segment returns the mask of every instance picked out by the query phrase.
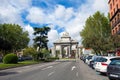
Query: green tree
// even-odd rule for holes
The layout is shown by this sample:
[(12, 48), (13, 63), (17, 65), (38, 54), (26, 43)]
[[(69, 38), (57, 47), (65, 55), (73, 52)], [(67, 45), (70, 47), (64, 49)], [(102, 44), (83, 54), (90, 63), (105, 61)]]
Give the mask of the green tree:
[(50, 51), (48, 49), (44, 48), (41, 50), (41, 54), (42, 53), (44, 59), (51, 57), (50, 56)]
[(24, 49), (23, 52), (23, 56), (32, 56), (33, 59), (36, 60), (37, 52), (35, 49), (36, 48), (30, 47), (28, 47)]
[(20, 49), (21, 49), (25, 48), (28, 44), (29, 40), (28, 33), (27, 31), (23, 31), (23, 29), (21, 28), (22, 27), (16, 24), (0, 24), (0, 42), (1, 46), (0, 44), (0, 50), (5, 51), (5, 52), (8, 51), (13, 51), (14, 52)]
[(23, 55), (26, 56), (33, 55), (37, 53), (37, 51), (32, 47), (28, 47), (23, 50)]
[(89, 17), (86, 21), (84, 28), (80, 33), (80, 34), (82, 38), (82, 43), (85, 48), (91, 48), (97, 53), (103, 53), (110, 49), (110, 45), (109, 41), (111, 34), (111, 30), (108, 17), (105, 17), (103, 13), (102, 15), (99, 11), (97, 12), (92, 16)]
[(120, 35), (116, 34), (114, 35), (112, 35), (110, 40), (112, 47), (113, 45), (112, 50), (116, 50), (115, 49), (120, 47)]
[[(34, 43), (36, 47), (39, 47), (38, 52), (39, 56), (38, 54), (38, 60), (39, 58), (42, 53), (42, 49), (44, 48), (48, 49), (47, 42), (48, 44), (48, 38), (47, 40), (48, 36), (47, 35), (50, 30), (50, 28), (45, 26), (41, 28), (34, 28), (34, 32), (35, 30), (34, 34), (36, 37), (34, 39)], [(42, 58), (42, 57), (41, 56), (41, 58)]]

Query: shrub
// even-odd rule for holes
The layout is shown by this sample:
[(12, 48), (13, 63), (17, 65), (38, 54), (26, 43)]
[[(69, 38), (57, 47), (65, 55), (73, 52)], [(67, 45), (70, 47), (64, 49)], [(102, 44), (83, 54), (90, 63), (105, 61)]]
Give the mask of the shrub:
[(17, 55), (16, 55), (12, 53), (5, 55), (3, 59), (3, 63), (8, 64), (13, 64), (11, 63), (16, 64), (18, 62), (18, 58)]
[(59, 57), (50, 57), (48, 58), (44, 61), (49, 62), (54, 61), (59, 59)]

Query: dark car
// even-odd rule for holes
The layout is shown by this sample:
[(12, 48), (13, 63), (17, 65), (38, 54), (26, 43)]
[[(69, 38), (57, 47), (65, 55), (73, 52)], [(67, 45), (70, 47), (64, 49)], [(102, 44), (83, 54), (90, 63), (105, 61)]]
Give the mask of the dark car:
[(83, 59), (84, 64), (85, 63), (87, 56), (84, 56)]
[(115, 58), (113, 59), (112, 59), (111, 63), (108, 65), (107, 70), (107, 74), (110, 80), (120, 80), (120, 58)]
[(21, 56), (23, 57), (18, 57), (18, 61), (23, 61), (28, 60), (32, 60), (32, 57), (28, 56)]
[(2, 62), (2, 57), (0, 57), (0, 62)]

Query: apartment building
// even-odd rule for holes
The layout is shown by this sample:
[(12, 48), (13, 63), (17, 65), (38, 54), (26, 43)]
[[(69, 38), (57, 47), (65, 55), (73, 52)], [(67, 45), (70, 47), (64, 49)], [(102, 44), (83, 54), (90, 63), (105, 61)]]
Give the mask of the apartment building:
[(111, 31), (112, 35), (119, 34), (120, 34), (120, 0), (109, 0), (108, 5), (109, 3), (109, 8), (110, 12), (109, 10), (110, 16)]

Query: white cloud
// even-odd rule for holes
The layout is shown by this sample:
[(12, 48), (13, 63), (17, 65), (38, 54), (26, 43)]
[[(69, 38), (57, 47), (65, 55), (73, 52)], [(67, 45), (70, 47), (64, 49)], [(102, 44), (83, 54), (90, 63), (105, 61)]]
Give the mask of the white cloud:
[(27, 9), (31, 6), (32, 2), (31, 4), (31, 0), (10, 0), (10, 4), (14, 6), (15, 7), (20, 10)]
[(29, 36), (33, 36), (32, 35), (34, 31), (33, 29), (30, 25), (26, 25), (25, 27), (24, 25), (24, 29), (27, 31), (29, 31)]
[(13, 23), (21, 25), (23, 25), (23, 22), (21, 16), (22, 10), (24, 9), (28, 10), (27, 9), (29, 6), (30, 8), (31, 0), (0, 0), (1, 4), (0, 2), (0, 23)]
[(49, 33), (48, 31), (48, 35), (49, 43), (48, 43), (50, 47), (53, 46), (53, 42), (54, 42), (59, 38), (59, 34), (58, 34), (57, 30), (52, 29), (52, 31), (51, 29)]
[(28, 21), (29, 20), (30, 22), (37, 23), (44, 23), (46, 20), (46, 16), (43, 10), (39, 8), (35, 7), (32, 7), (29, 11), (29, 15), (26, 17)]
[(108, 12), (109, 8), (108, 10), (108, 0), (94, 0), (94, 2), (92, 6), (92, 7), (96, 12), (96, 10), (100, 10), (102, 12)]
[(21, 16), (19, 15), (19, 11), (15, 8), (13, 6), (9, 5), (10, 6), (2, 7), (0, 5), (0, 23), (12, 23), (21, 24), (22, 22)]
[(28, 20), (33, 23), (37, 23), (44, 24), (42, 23), (46, 24), (44, 23), (48, 24), (46, 23), (51, 23), (55, 25), (60, 25), (58, 26), (63, 27), (65, 22), (69, 21), (74, 15), (74, 13), (73, 8), (65, 8), (65, 7), (61, 5), (57, 5), (59, 6), (56, 6), (54, 11), (47, 14), (48, 13), (44, 13), (46, 12), (42, 9), (37, 7), (33, 7), (30, 9), (29, 10), (29, 15), (25, 18)]
[(55, 15), (55, 17), (57, 20), (61, 20), (61, 19), (65, 21), (68, 21), (73, 15), (74, 17), (74, 13), (73, 8), (65, 8), (64, 6), (60, 5), (58, 5), (55, 9), (54, 13), (51, 15)]
[(34, 30), (33, 29), (30, 25), (26, 25), (25, 27), (24, 25), (24, 30), (29, 32), (29, 36), (30, 40), (29, 45), (32, 45), (33, 43), (34, 34), (33, 36)]
[(53, 14), (54, 14), (56, 19), (58, 19), (58, 20), (63, 18), (65, 14), (66, 13), (64, 13), (66, 9), (65, 8), (64, 6), (60, 5), (58, 5), (55, 10)]

